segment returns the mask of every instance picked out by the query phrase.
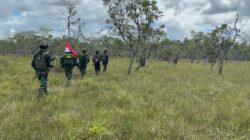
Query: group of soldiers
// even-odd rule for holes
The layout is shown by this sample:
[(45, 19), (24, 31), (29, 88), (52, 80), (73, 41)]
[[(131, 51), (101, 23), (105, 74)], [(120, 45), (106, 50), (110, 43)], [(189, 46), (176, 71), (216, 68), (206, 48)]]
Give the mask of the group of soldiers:
[[(48, 74), (51, 67), (53, 67), (52, 62), (53, 60), (50, 55), (48, 51), (48, 45), (40, 45), (39, 48), (40, 48), (38, 52), (33, 56), (32, 62), (31, 64), (34, 69), (36, 72), (38, 79), (40, 82), (40, 89), (39, 87), (38, 97), (40, 97), (47, 94), (47, 88)], [(83, 49), (81, 55), (80, 53), (77, 59), (70, 51), (65, 51), (65, 54), (61, 57), (60, 62), (61, 67), (65, 70), (65, 74), (67, 79), (66, 83), (66, 87), (69, 87), (71, 83), (73, 72), (73, 68), (77, 66), (80, 71), (81, 77), (82, 79), (86, 73), (87, 66), (89, 62), (90, 57), (87, 53), (86, 49)], [(92, 59), (95, 71), (95, 74), (98, 76), (100, 74), (101, 68), (101, 62), (103, 65), (103, 71), (106, 72), (109, 61), (109, 55), (107, 54), (107, 50), (103, 50), (105, 51), (101, 55), (99, 51), (96, 51), (96, 52)]]

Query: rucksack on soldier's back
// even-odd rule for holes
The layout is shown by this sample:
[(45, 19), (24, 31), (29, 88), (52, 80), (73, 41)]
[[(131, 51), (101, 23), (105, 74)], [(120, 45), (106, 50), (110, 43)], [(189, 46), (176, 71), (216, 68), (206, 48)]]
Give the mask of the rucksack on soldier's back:
[(81, 56), (79, 60), (79, 63), (82, 65), (87, 64), (89, 62), (89, 58), (88, 55), (83, 55), (85, 56)]
[(34, 65), (35, 69), (38, 69), (43, 70), (47, 69), (46, 60), (44, 53), (39, 53), (35, 55), (34, 58)]
[(64, 58), (65, 58), (64, 61), (64, 65), (63, 63), (64, 67), (74, 67), (75, 65), (75, 64), (74, 60), (75, 62), (74, 58), (75, 60), (74, 56), (73, 56), (70, 54), (66, 54)]

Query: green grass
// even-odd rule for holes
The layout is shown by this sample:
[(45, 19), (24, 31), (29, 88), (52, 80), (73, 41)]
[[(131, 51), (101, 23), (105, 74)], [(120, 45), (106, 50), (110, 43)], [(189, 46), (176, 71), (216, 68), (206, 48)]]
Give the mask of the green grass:
[(218, 139), (250, 139), (250, 62), (234, 62), (226, 64), (223, 75), (218, 75), (216, 70), (215, 72), (209, 72), (209, 65), (199, 64), (192, 64), (188, 62), (181, 62), (176, 66), (164, 62), (150, 61), (150, 66), (137, 72), (133, 71), (132, 76), (127, 76), (126, 71), (128, 61), (125, 59), (115, 59), (111, 60), (107, 73), (102, 73), (100, 77), (95, 77), (92, 64), (89, 64), (86, 77), (82, 80), (79, 77), (79, 72), (75, 69), (74, 80), (70, 88), (65, 88), (65, 79), (64, 72), (59, 69), (55, 69), (50, 72), (48, 85), (49, 95), (39, 100), (35, 99), (39, 86), (38, 80), (31, 81), (35, 74), (30, 65), (31, 58), (16, 57), (0, 57), (0, 139), (7, 139), (16, 140), (20, 139), (51, 140), (66, 139), (64, 140), (87, 139), (122, 139), (126, 140), (131, 139), (139, 140), (164, 139), (176, 140), (189, 139), (195, 140)]

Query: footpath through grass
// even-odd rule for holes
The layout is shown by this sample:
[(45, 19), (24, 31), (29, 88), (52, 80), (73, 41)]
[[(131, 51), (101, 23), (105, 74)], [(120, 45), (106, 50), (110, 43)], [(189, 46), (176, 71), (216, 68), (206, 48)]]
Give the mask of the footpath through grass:
[(199, 64), (192, 64), (188, 62), (181, 62), (176, 66), (164, 62), (154, 61), (150, 61), (150, 66), (137, 72), (133, 72), (132, 76), (127, 76), (126, 71), (128, 61), (124, 59), (116, 59), (111, 61), (107, 72), (98, 77), (94, 75), (93, 67), (91, 63), (88, 66), (87, 74), (84, 79), (80, 79), (79, 72), (75, 69), (74, 79), (71, 88), (65, 88), (65, 79), (64, 72), (59, 69), (52, 70), (49, 76), (49, 81), (48, 85), (49, 95), (40, 100), (36, 99), (39, 84), (37, 80), (31, 81), (35, 74), (30, 65), (31, 58), (0, 57), (0, 139), (16, 140), (21, 139), (50, 140), (101, 139), (122, 139), (126, 140), (130, 139), (139, 140), (164, 139), (190, 139), (194, 140), (219, 139), (250, 139), (250, 62), (234, 62), (226, 64), (223, 75), (219, 76), (216, 72), (209, 72), (209, 65)]

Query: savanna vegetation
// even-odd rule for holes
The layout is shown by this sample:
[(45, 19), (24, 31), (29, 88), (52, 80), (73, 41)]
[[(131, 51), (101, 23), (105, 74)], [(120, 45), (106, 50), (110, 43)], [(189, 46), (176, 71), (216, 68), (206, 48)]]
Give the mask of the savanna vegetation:
[(67, 31), (67, 35), (57, 37), (53, 36), (53, 29), (46, 27), (41, 27), (40, 29), (20, 32), (10, 35), (0, 39), (0, 55), (18, 55), (22, 56), (34, 54), (37, 50), (40, 44), (49, 44), (51, 55), (59, 55), (63, 54), (65, 41), (69, 41), (75, 50), (79, 53), (85, 48), (91, 56), (97, 50), (107, 50), (111, 56), (129, 58), (128, 69), (128, 74), (132, 74), (131, 73), (135, 58), (140, 60), (138, 66), (145, 65), (140, 63), (146, 63), (149, 58), (156, 58), (168, 61), (169, 62), (177, 58), (180, 59), (188, 59), (192, 62), (190, 63), (204, 61), (210, 63), (210, 69), (213, 70), (215, 63), (219, 63), (219, 74), (221, 74), (223, 69), (224, 63), (229, 60), (237, 60), (239, 61), (250, 60), (249, 36), (244, 32), (242, 23), (239, 23), (241, 17), (237, 12), (234, 23), (218, 25), (211, 28), (211, 32), (191, 31), (191, 37), (180, 40), (171, 40), (167, 37), (166, 26), (158, 20), (163, 18), (163, 12), (158, 7), (156, 0), (104, 0), (102, 1), (107, 10), (108, 18), (105, 25), (101, 31), (107, 31), (109, 34), (102, 36), (84, 36), (83, 28), (84, 24), (83, 18), (78, 15), (78, 7), (82, 0), (65, 0), (65, 7), (61, 12), (60, 18), (65, 21), (65, 26)]
[[(50, 73), (48, 86), (49, 88), (49, 95), (37, 100), (36, 96), (39, 83), (37, 80), (31, 81), (35, 74), (30, 64), (31, 57), (17, 57), (9, 56), (7, 57), (0, 57), (0, 105), (0, 139), (10, 139), (14, 140), (19, 139), (63, 139), (67, 140), (72, 139), (144, 139), (225, 139), (250, 139), (250, 106), (249, 102), (250, 98), (250, 75), (249, 70), (250, 66), (250, 62), (231, 62), (227, 64), (222, 75), (218, 75), (217, 72), (211, 72), (204, 63), (195, 64), (185, 61), (181, 61), (177, 66), (163, 61), (149, 60), (149, 67), (138, 72), (134, 72), (133, 76), (127, 76), (126, 69), (128, 61), (125, 59), (111, 59), (108, 71), (97, 78), (94, 73), (93, 66), (89, 63), (86, 78), (80, 79), (79, 71), (75, 69), (74, 79), (71, 88), (65, 88), (65, 79), (64, 72), (59, 68), (53, 68)], [(54, 62), (56, 67), (58, 63)]]
[[(53, 29), (45, 27), (35, 30), (19, 32), (0, 39), (0, 133), (0, 139), (8, 139), (15, 140), (19, 139), (52, 140), (63, 139), (67, 140), (94, 139), (122, 139), (126, 140), (131, 139), (147, 140), (156, 139), (184, 140), (229, 139), (250, 139), (250, 71), (250, 61), (250, 50), (249, 37), (239, 27), (238, 22), (241, 15), (236, 14), (235, 23), (218, 25), (211, 28), (210, 32), (191, 31), (191, 37), (180, 40), (172, 40), (167, 37), (166, 28), (160, 21), (164, 13), (158, 8), (156, 0), (102, 0), (104, 6), (107, 10), (108, 18), (103, 30), (108, 32), (103, 36), (84, 36), (84, 18), (78, 15), (78, 7), (82, 0), (65, 0), (64, 7), (60, 16), (65, 22), (65, 27), (68, 36), (53, 36)], [(64, 52), (66, 40), (70, 42), (72, 47), (79, 53), (85, 48), (91, 57), (96, 50), (107, 50), (111, 58), (107, 72), (95, 77), (92, 63), (89, 63), (86, 76), (81, 80), (79, 70), (74, 69), (74, 78), (70, 87), (65, 89), (66, 78), (63, 70), (59, 65), (59, 59), (54, 61), (54, 68), (50, 69), (48, 87), (48, 95), (41, 98), (36, 97), (40, 83), (34, 78), (35, 72), (30, 65), (33, 54), (37, 52), (39, 44), (48, 44), (50, 55), (60, 57)], [(145, 68), (135, 71), (143, 66)], [(218, 66), (218, 71), (213, 69)]]

